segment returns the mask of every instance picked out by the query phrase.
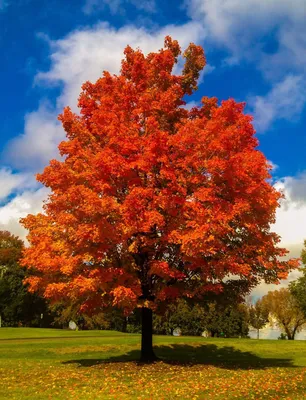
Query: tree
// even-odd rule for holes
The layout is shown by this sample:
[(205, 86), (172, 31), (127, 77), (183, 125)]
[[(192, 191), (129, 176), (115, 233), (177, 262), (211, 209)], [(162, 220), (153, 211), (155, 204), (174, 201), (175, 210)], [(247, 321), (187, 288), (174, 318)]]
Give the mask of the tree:
[(294, 296), (290, 293), (289, 289), (285, 288), (281, 288), (280, 290), (270, 291), (267, 295), (263, 296), (262, 300), (262, 304), (268, 311), (272, 324), (275, 319), (280, 329), (286, 334), (289, 340), (294, 340), (296, 333), (302, 329), (306, 322), (306, 318), (303, 312), (299, 306)]
[(255, 304), (256, 305), (251, 305), (249, 308), (249, 322), (252, 327), (257, 330), (257, 339), (259, 339), (259, 330), (261, 329), (268, 323), (269, 319), (269, 312), (262, 302), (262, 300), (258, 300)]
[(268, 228), (273, 222), (280, 195), (269, 183), (269, 165), (263, 154), (256, 148), (258, 144), (251, 122), (251, 117), (243, 114), (244, 105), (230, 99), (218, 105), (217, 98), (203, 98), (201, 106), (186, 110), (184, 98), (197, 89), (197, 79), (205, 64), (203, 49), (191, 43), (183, 55), (185, 64), (181, 75), (174, 75), (172, 71), (181, 52), (177, 42), (166, 36), (164, 49), (146, 56), (139, 50), (126, 47), (120, 75), (116, 76), (107, 72), (95, 83), (85, 82), (79, 99), (80, 115), (76, 115), (67, 107), (59, 117), (67, 134), (67, 140), (58, 145), (63, 160), (51, 160), (49, 165), (37, 179), (52, 190), (43, 213), (23, 219), (23, 224), (29, 231), (28, 239), (30, 246), (24, 252), (23, 264), (37, 274), (27, 280), (32, 291), (40, 290), (51, 301), (77, 302), (82, 313), (96, 313), (110, 304), (123, 308), (127, 314), (139, 306), (142, 310), (142, 336), (141, 359), (148, 361), (155, 359), (152, 344), (152, 313), (160, 304), (174, 301), (178, 298), (200, 297), (207, 292), (220, 293), (232, 279), (236, 279), (247, 292), (262, 279), (269, 283), (285, 277), (294, 263), (278, 259), (287, 252), (277, 247), (280, 238)]
[(306, 268), (305, 270), (306, 260), (306, 239), (304, 242), (304, 247), (302, 250), (301, 256), (301, 260), (304, 265), (305, 266), (301, 269), (302, 275), (298, 279), (294, 281), (289, 284), (289, 289), (291, 293), (295, 298), (300, 308), (301, 308), (305, 315), (306, 315)]
[(169, 304), (169, 305), (164, 312), (154, 316), (153, 321), (153, 327), (154, 333), (163, 334), (170, 334), (172, 335), (175, 329), (180, 328), (182, 335), (194, 335), (196, 336), (201, 335), (204, 329), (205, 314), (205, 310), (201, 305), (197, 304), (189, 304), (185, 299), (181, 299), (175, 304)]
[(217, 303), (210, 303), (206, 308), (206, 312), (202, 331), (205, 329), (213, 337), (217, 336), (234, 337), (246, 337), (248, 334), (248, 316), (247, 307), (243, 304), (232, 304), (225, 307)]
[(0, 313), (1, 325), (12, 326), (16, 326), (19, 324), (30, 326), (36, 325), (37, 327), (41, 322), (41, 314), (44, 314), (44, 322), (49, 322), (45, 301), (35, 294), (30, 294), (22, 283), (26, 276), (26, 271), (19, 264), (24, 245), (22, 240), (6, 231), (0, 231)]
[(72, 321), (76, 323), (78, 329), (85, 330), (92, 329), (115, 330), (123, 332), (126, 332), (127, 318), (123, 314), (122, 310), (114, 308), (105, 309), (102, 311), (89, 316), (90, 315), (84, 314), (80, 314), (78, 309), (70, 304), (60, 303), (52, 305), (51, 309), (54, 316), (54, 326), (63, 327), (67, 328), (69, 326), (69, 322)]
[(295, 281), (294, 281), (289, 284), (289, 288), (290, 292), (294, 297), (298, 305), (303, 312), (306, 317), (306, 278), (305, 271), (303, 268), (303, 275)]

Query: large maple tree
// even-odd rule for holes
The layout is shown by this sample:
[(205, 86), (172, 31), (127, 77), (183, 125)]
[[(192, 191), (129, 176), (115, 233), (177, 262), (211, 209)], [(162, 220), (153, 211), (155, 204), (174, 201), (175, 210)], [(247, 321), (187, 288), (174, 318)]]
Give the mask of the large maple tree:
[(79, 98), (80, 115), (75, 114), (67, 106), (60, 117), (68, 139), (59, 145), (62, 161), (52, 160), (37, 179), (52, 190), (42, 214), (30, 215), (21, 222), (29, 231), (28, 239), (30, 246), (24, 251), (23, 264), (32, 270), (32, 277), (27, 280), (32, 291), (41, 290), (50, 301), (66, 301), (80, 308), (80, 312), (98, 312), (105, 306), (112, 305), (123, 308), (127, 314), (137, 307), (142, 307), (142, 360), (154, 359), (152, 344), (152, 311), (181, 297), (193, 297), (200, 298), (210, 292), (219, 293), (228, 285), (233, 284), (247, 291), (263, 279), (267, 282), (275, 282), (287, 276), (288, 270), (296, 265), (292, 262), (278, 260), (286, 251), (276, 246), (280, 238), (269, 230), (281, 195), (269, 183), (269, 165), (264, 155), (256, 148), (258, 144), (250, 117), (243, 113), (244, 105), (231, 99), (218, 104), (217, 99), (204, 97), (200, 106), (189, 109), (185, 107), (185, 97), (197, 89), (199, 74), (206, 64), (202, 47), (191, 44), (182, 55), (185, 63), (180, 75), (173, 74), (173, 69), (182, 53), (177, 42), (166, 36), (164, 49), (146, 56), (138, 49), (126, 48), (120, 75), (112, 75), (106, 71), (96, 83), (85, 82)]

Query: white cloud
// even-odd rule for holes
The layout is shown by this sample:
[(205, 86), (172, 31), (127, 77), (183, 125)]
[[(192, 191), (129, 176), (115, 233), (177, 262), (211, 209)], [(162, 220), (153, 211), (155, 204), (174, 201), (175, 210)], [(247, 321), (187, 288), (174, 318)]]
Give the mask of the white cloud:
[(3, 152), (1, 158), (7, 164), (19, 169), (28, 170), (37, 172), (47, 165), (50, 159), (59, 157), (58, 144), (64, 139), (65, 135), (60, 123), (57, 120), (57, 113), (52, 110), (50, 111), (46, 105), (41, 105), (38, 110), (27, 114), (25, 117), (24, 133), (14, 138), (8, 143)]
[(306, 99), (306, 87), (304, 84), (302, 76), (288, 75), (284, 80), (274, 86), (269, 93), (264, 96), (257, 96), (250, 99), (250, 103), (253, 107), (254, 120), (256, 129), (260, 132), (263, 132), (270, 128), (273, 122), (278, 119), (290, 120), (295, 119), (300, 115), (305, 105)]
[[(306, 238), (306, 224), (303, 222), (306, 221), (306, 172), (296, 177), (286, 177), (276, 182), (274, 186), (285, 194), (285, 199), (281, 200), (281, 207), (277, 209), (276, 216), (276, 223), (271, 226), (271, 230), (277, 233), (281, 238), (280, 246), (289, 250), (288, 258), (299, 258), (302, 250), (304, 241)], [(294, 270), (289, 275), (287, 280), (283, 280), (279, 285), (269, 285), (262, 283), (252, 291), (252, 296), (256, 297), (260, 297), (273, 290), (277, 290), (283, 287), (287, 287), (289, 282), (297, 279), (301, 274), (299, 270)]]
[(113, 28), (106, 23), (101, 23), (90, 29), (77, 30), (69, 34), (63, 39), (55, 41), (51, 41), (51, 67), (49, 71), (39, 73), (36, 79), (38, 82), (52, 85), (63, 84), (63, 90), (61, 95), (58, 100), (58, 107), (61, 108), (66, 105), (70, 105), (74, 108), (82, 85), (86, 80), (93, 81), (98, 79), (104, 70), (114, 73), (119, 73), (124, 49), (128, 44), (134, 48), (139, 47), (146, 53), (157, 50), (163, 46), (164, 36), (169, 35), (178, 40), (183, 49), (191, 42), (198, 42), (203, 39), (204, 32), (201, 24), (194, 22), (189, 22), (184, 25), (178, 26), (170, 25), (162, 28), (158, 31), (150, 33), (143, 28), (136, 28), (133, 26), (125, 26), (117, 30)]
[[(301, 209), (306, 203), (306, 171), (302, 173), (295, 177), (290, 176), (284, 177), (274, 184), (278, 191), (279, 190), (283, 192), (285, 196), (285, 200), (282, 200), (282, 204), (283, 208), (287, 210), (291, 207), (295, 209)], [(306, 228), (304, 232), (306, 233)], [(306, 240), (306, 234), (305, 238)]]
[[(238, 0), (192, 0), (185, 3), (190, 16), (195, 20), (202, 21), (208, 31), (210, 36), (213, 41), (228, 48), (237, 58), (246, 57), (253, 57), (256, 51), (264, 50), (263, 46), (266, 34), (271, 33), (276, 35), (276, 39), (282, 47), (289, 48), (293, 42), (297, 44), (297, 38), (301, 37), (301, 33), (306, 31), (305, 21), (306, 13), (305, 0), (246, 0), (242, 1)], [(289, 40), (286, 34), (289, 29), (291, 40)], [(305, 57), (296, 53), (297, 57)]]
[(305, 103), (306, 61), (306, 9), (305, 0), (208, 0), (191, 0), (185, 3), (188, 12), (194, 21), (202, 22), (207, 32), (207, 39), (215, 46), (220, 46), (228, 50), (229, 55), (224, 63), (228, 65), (236, 65), (242, 60), (253, 63), (275, 87), (265, 96), (256, 98), (255, 107), (255, 121), (259, 130), (263, 131), (269, 128), (274, 120), (280, 118), (289, 119), (298, 117), (302, 110)]
[(42, 206), (43, 202), (47, 197), (49, 190), (46, 188), (41, 188), (35, 191), (25, 191), (21, 194), (17, 196), (5, 205), (0, 208), (0, 230), (7, 230), (16, 235), (17, 235), (24, 240), (26, 236), (27, 232), (20, 224), (19, 219), (24, 217), (29, 214), (35, 214), (42, 211)]
[(285, 195), (285, 199), (281, 200), (281, 206), (276, 213), (276, 222), (271, 228), (281, 236), (281, 244), (290, 250), (290, 256), (299, 257), (304, 241), (306, 238), (306, 224), (303, 222), (306, 221), (306, 172), (296, 177), (284, 177), (273, 185)]
[(4, 201), (6, 198), (14, 193), (19, 193), (26, 189), (32, 188), (38, 186), (32, 173), (14, 173), (10, 168), (6, 167), (2, 167), (0, 170), (0, 201)]
[(140, 1), (136, 0), (86, 0), (83, 8), (83, 12), (88, 15), (92, 13), (97, 10), (104, 10), (107, 6), (112, 14), (124, 14), (126, 5), (133, 5), (136, 9), (144, 11), (150, 13), (156, 12), (156, 5), (155, 0), (144, 0)]

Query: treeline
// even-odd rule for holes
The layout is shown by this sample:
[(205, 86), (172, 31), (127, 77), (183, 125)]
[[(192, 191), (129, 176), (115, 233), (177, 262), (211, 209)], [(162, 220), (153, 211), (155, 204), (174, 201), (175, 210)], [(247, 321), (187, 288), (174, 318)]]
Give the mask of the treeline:
[[(194, 304), (190, 304), (185, 300), (179, 300), (176, 304), (172, 304), (167, 307), (162, 314), (156, 314), (153, 318), (153, 330), (155, 334), (168, 335), (172, 335), (176, 332), (182, 335), (200, 336), (205, 332), (206, 336), (219, 337), (246, 337), (248, 334), (249, 315), (248, 308), (245, 304), (238, 304), (225, 307), (214, 303), (210, 303), (206, 305)], [(74, 321), (78, 328), (83, 330), (94, 329), (108, 329), (131, 333), (141, 333), (141, 309), (136, 309), (130, 316), (125, 316), (120, 309), (113, 308), (91, 316), (78, 314), (72, 308), (68, 307), (58, 312), (53, 309), (54, 317), (53, 325), (67, 327), (70, 320)]]
[[(196, 303), (182, 299), (174, 304), (170, 304), (163, 309), (156, 310), (153, 321), (154, 334), (172, 335), (176, 331), (183, 335), (205, 335), (213, 337), (248, 337), (250, 327), (256, 329), (259, 337), (260, 330), (268, 323), (278, 326), (283, 333), (283, 337), (293, 340), (295, 336), (306, 324), (306, 272), (301, 278), (291, 283), (288, 288), (283, 288), (269, 293), (254, 304), (249, 304), (242, 299), (234, 288), (230, 291), (221, 295), (209, 296), (201, 301)], [(121, 310), (114, 308), (109, 309), (91, 316), (79, 314), (73, 305), (59, 304), (55, 307), (50, 307), (44, 299), (36, 294), (29, 293), (23, 282), (31, 272), (21, 267), (19, 261), (25, 244), (17, 237), (6, 231), (0, 231), (0, 320), (2, 326), (57, 327), (67, 328), (71, 320), (75, 322), (79, 329), (108, 329), (135, 333), (141, 331), (141, 316), (140, 309), (136, 309), (130, 316), (124, 316)], [(306, 265), (306, 251), (302, 252), (302, 260)]]
[(22, 240), (6, 231), (0, 231), (0, 321), (2, 326), (30, 326), (34, 327), (45, 326), (50, 326), (54, 319), (52, 314), (47, 305), (44, 299), (35, 294), (29, 293), (23, 282), (28, 273), (19, 265), (19, 261), (24, 245)]

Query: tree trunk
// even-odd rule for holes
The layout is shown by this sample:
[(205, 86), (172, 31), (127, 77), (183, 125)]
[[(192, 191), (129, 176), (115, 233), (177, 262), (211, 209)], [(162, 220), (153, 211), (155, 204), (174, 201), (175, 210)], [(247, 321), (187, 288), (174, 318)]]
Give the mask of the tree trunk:
[(285, 327), (285, 331), (287, 335), (287, 339), (290, 340), (294, 340), (294, 333), (293, 333), (288, 329), (290, 328)]
[(292, 340), (296, 339), (295, 338), (296, 333), (298, 328), (298, 326), (295, 326), (292, 332)]
[(153, 317), (152, 310), (146, 307), (142, 307), (142, 331), (141, 352), (141, 356), (140, 361), (145, 362), (152, 362), (156, 360), (157, 358), (154, 353), (153, 348), (153, 341), (152, 337), (153, 331)]
[(289, 333), (291, 334), (287, 334), (288, 340), (294, 340), (294, 338), (295, 334), (293, 333)]
[(257, 329), (257, 339), (259, 339), (259, 329)]

